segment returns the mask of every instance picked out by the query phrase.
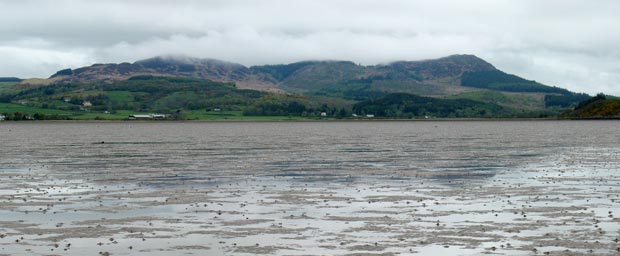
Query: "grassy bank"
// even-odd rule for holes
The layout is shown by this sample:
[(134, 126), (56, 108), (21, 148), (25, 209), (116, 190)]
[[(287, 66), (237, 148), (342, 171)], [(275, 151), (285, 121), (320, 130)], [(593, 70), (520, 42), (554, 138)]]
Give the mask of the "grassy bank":
[[(36, 114), (43, 116), (56, 117), (52, 119), (73, 120), (129, 120), (129, 115), (140, 114), (150, 114), (148, 113), (125, 110), (120, 110), (110, 113), (106, 113), (94, 111), (69, 111), (53, 109), (41, 108), (11, 103), (0, 103), (0, 113), (5, 113), (11, 115), (15, 113), (19, 113), (23, 115), (33, 116)], [(327, 120), (332, 118), (301, 117), (299, 116), (244, 116), (241, 111), (215, 111), (196, 110), (192, 111), (182, 111), (178, 113), (180, 120), (240, 120), (257, 121), (308, 120)]]

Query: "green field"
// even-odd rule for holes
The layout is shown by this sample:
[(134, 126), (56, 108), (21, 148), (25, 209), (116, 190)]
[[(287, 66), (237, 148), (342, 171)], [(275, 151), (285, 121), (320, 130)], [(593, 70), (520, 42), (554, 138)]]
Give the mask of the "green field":
[[(7, 103), (0, 103), (0, 113), (10, 114), (18, 112), (24, 114), (32, 115), (36, 114), (53, 115), (58, 115), (67, 117), (72, 120), (129, 120), (129, 115), (136, 114), (150, 114), (126, 110), (120, 110), (107, 114), (102, 112), (88, 111), (67, 111), (34, 107), (19, 104)], [(184, 120), (237, 120), (272, 121), (295, 120), (328, 120), (334, 118), (317, 118), (293, 116), (244, 116), (241, 111), (216, 111), (195, 110), (191, 111), (181, 111), (181, 114)]]
[(18, 104), (8, 103), (0, 103), (0, 113), (13, 113), (18, 112), (28, 114), (36, 114), (34, 113), (49, 114), (70, 115), (74, 114), (73, 112), (53, 109), (47, 109), (27, 106)]
[(130, 114), (145, 114), (132, 111), (121, 110), (110, 114), (106, 114), (102, 112), (80, 111), (68, 111), (53, 109), (35, 107), (18, 104), (8, 103), (0, 103), (0, 113), (11, 114), (18, 112), (24, 114), (32, 115), (36, 114), (51, 115), (56, 115), (68, 117), (69, 119), (80, 120), (93, 120), (97, 119), (108, 120), (120, 120), (127, 119)]
[(107, 114), (100, 112), (90, 112), (86, 111), (78, 112), (74, 112), (74, 115), (71, 116), (71, 119), (78, 120), (124, 120), (128, 119), (129, 115), (134, 114), (148, 114), (146, 113), (141, 113), (133, 111), (121, 110), (120, 110), (113, 113)]
[(293, 120), (320, 120), (317, 118), (304, 117), (296, 116), (244, 116), (241, 111), (211, 111), (197, 110), (195, 111), (189, 111), (183, 112), (183, 117), (188, 120), (245, 120), (268, 121)]

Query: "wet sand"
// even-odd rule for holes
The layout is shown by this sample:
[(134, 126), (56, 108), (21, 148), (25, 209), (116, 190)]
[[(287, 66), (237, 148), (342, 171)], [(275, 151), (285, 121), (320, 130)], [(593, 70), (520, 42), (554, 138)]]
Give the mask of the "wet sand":
[[(0, 254), (11, 255), (257, 255), (561, 255), (618, 255), (620, 248), (620, 157), (620, 148), (605, 146), (575, 146), (571, 145), (518, 159), (514, 157), (499, 158), (502, 163), (467, 167), (453, 158), (449, 165), (421, 163), (406, 169), (402, 168), (403, 160), (394, 160), (400, 167), (391, 168), (366, 162), (349, 169), (334, 171), (331, 164), (307, 159), (292, 159), (285, 166), (280, 159), (270, 159), (270, 168), (255, 167), (256, 172), (236, 173), (259, 161), (255, 157), (245, 162), (234, 162), (238, 169), (222, 164), (212, 166), (228, 169), (199, 175), (196, 170), (168, 168), (165, 172), (143, 170), (163, 170), (161, 166), (140, 164), (132, 171), (126, 168), (121, 172), (118, 166), (96, 165), (97, 157), (89, 156), (82, 166), (77, 155), (65, 160), (31, 153), (38, 163), (17, 164), (15, 157), (0, 169)], [(131, 158), (143, 161), (154, 154), (132, 152)], [(380, 151), (379, 147), (358, 147), (358, 152)], [(171, 159), (162, 166), (173, 166), (184, 159)], [(308, 174), (299, 166), (313, 167), (317, 170)], [(155, 148), (173, 150), (156, 143)], [(383, 159), (396, 154), (383, 152)], [(121, 154), (124, 150), (117, 150), (108, 154)], [(507, 152), (498, 150), (495, 156)]]

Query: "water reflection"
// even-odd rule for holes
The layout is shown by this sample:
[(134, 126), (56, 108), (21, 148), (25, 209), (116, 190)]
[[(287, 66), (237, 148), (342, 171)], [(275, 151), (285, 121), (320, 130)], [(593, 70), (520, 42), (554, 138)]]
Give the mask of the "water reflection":
[[(356, 176), (383, 175), (404, 170), (419, 169), (443, 172), (447, 170), (458, 170), (462, 172), (474, 172), (538, 161), (546, 155), (558, 153), (567, 145), (610, 143), (597, 138), (591, 141), (576, 134), (588, 134), (601, 127), (611, 128), (608, 122), (595, 125), (577, 123), (568, 130), (563, 122), (480, 122), (434, 122), (305, 123), (283, 123), (81, 123), (77, 124), (47, 123), (26, 124), (18, 123), (3, 123), (2, 129), (7, 136), (3, 136), (2, 164), (18, 167), (39, 164), (64, 172), (75, 172), (95, 176), (99, 173), (111, 170), (117, 175), (132, 177), (133, 173), (165, 172), (189, 176), (248, 175), (316, 175)], [(24, 163), (24, 155), (28, 155), (28, 162)], [(23, 140), (13, 140), (8, 138), (27, 138)], [(19, 146), (19, 151), (8, 150)], [(92, 177), (98, 180), (106, 177)]]

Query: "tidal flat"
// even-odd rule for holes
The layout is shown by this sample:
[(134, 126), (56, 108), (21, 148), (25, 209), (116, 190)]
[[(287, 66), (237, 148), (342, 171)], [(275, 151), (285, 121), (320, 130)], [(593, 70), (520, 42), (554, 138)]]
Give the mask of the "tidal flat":
[(327, 122), (305, 123), (287, 122), (173, 123), (169, 122), (127, 123), (0, 123), (0, 255), (407, 255), (618, 255), (620, 248), (620, 121), (472, 121), (468, 122)]

